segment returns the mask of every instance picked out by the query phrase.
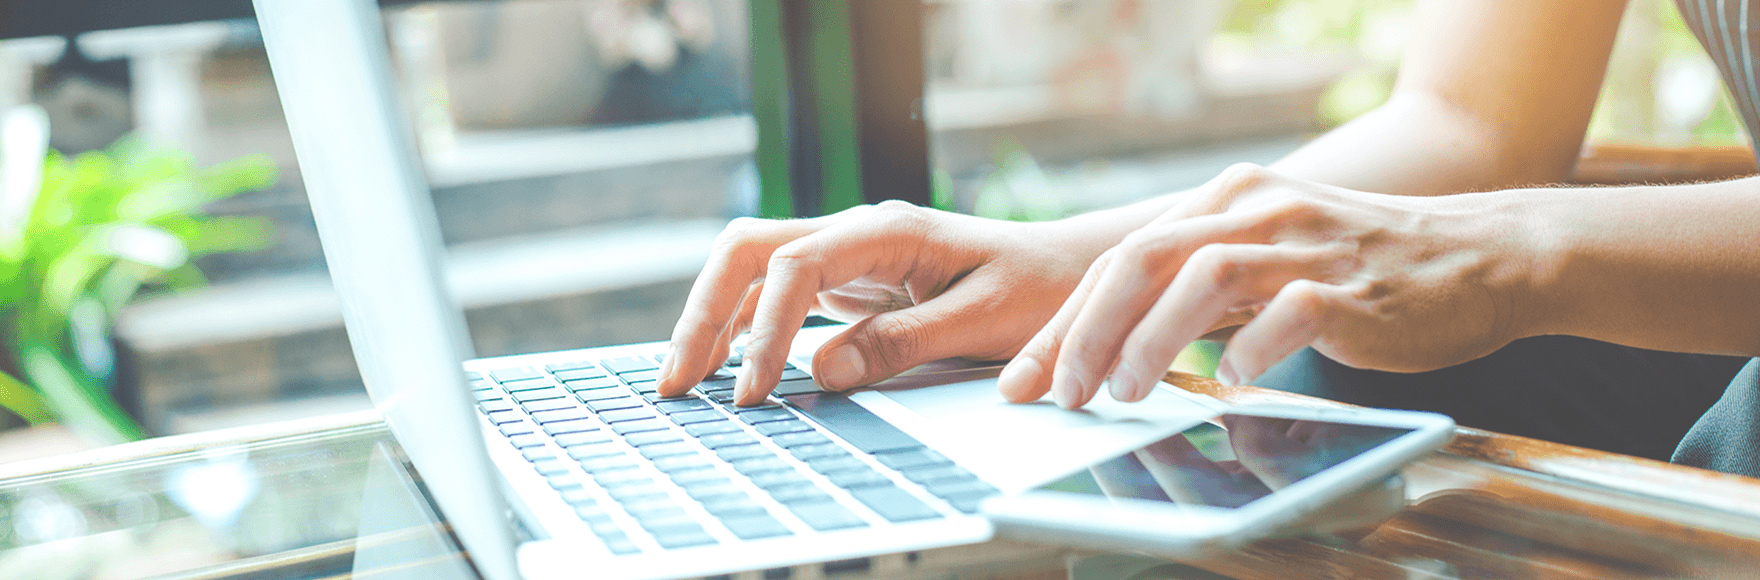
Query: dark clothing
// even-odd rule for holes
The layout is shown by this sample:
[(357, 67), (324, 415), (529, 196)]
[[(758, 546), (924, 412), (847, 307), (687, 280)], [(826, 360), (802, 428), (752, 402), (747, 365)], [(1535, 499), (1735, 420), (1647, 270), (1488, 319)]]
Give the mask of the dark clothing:
[(1439, 370), (1419, 373), (1397, 373), (1356, 369), (1333, 361), (1308, 348), (1298, 352), (1252, 382), (1256, 385), (1366, 406), (1434, 411), (1451, 415), (1460, 425), (1667, 461), (1680, 440), (1718, 399), (1747, 358), (1651, 351), (1575, 337), (1545, 336), (1519, 340), (1481, 359)]

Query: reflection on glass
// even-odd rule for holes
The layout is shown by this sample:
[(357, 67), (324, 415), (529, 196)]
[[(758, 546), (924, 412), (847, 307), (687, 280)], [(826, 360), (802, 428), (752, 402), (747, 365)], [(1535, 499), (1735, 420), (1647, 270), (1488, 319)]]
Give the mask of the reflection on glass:
[(1229, 414), (1217, 418), (1220, 425), (1203, 423), (1132, 452), (1095, 465), (1082, 472), (1040, 488), (1046, 490), (1220, 508), (1237, 508), (1406, 434), (1409, 429)]

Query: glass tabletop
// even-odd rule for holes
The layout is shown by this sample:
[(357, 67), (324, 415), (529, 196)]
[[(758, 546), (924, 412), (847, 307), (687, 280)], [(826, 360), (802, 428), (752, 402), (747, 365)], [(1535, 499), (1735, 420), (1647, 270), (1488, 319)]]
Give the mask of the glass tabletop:
[[(181, 578), (476, 578), (472, 569), (385, 426), (369, 415), (302, 430), (285, 429), (272, 436), (210, 436), (173, 445), (132, 444), (137, 452), (69, 458), (34, 471), (9, 465), (0, 476), (0, 578), (64, 579)], [(1681, 576), (1719, 575), (1760, 565), (1760, 518), (1615, 490), (1440, 452), (1404, 470), (1406, 509), (1393, 519), (1321, 535), (1271, 540), (1210, 560), (1179, 564), (1147, 558), (1004, 541), (823, 564), (737, 577), (1083, 578), (1108, 579), (1325, 576), (1328, 572), (1413, 577), (1506, 577), (1510, 575)]]

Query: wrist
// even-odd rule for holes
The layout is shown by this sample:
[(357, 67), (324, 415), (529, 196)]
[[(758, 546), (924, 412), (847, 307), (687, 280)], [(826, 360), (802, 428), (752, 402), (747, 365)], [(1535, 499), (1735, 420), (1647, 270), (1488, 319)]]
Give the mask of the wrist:
[(1497, 234), (1504, 241), (1500, 246), (1505, 255), (1500, 259), (1499, 277), (1510, 308), (1508, 330), (1509, 340), (1535, 336), (1573, 333), (1571, 321), (1577, 317), (1574, 311), (1582, 302), (1572, 298), (1574, 292), (1568, 273), (1576, 255), (1573, 232), (1579, 228), (1574, 222), (1581, 214), (1574, 199), (1579, 192), (1562, 187), (1523, 190), (1509, 190), (1488, 194), (1500, 198), (1487, 209), (1502, 217)]

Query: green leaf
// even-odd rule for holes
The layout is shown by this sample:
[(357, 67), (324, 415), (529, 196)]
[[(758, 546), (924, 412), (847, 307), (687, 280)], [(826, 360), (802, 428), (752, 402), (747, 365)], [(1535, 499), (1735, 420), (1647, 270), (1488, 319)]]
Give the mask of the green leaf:
[(43, 392), (50, 408), (65, 423), (77, 433), (97, 444), (108, 445), (141, 439), (145, 431), (117, 405), (102, 386), (74, 371), (76, 367), (50, 343), (34, 337), (24, 339), (21, 358), (26, 374)]
[(50, 410), (41, 395), (8, 373), (0, 372), (0, 404), (33, 425), (53, 419)]
[(191, 255), (204, 255), (218, 253), (258, 251), (269, 248), (273, 243), (273, 225), (268, 219), (253, 217), (223, 217), (201, 220), (193, 238), (186, 239)]

